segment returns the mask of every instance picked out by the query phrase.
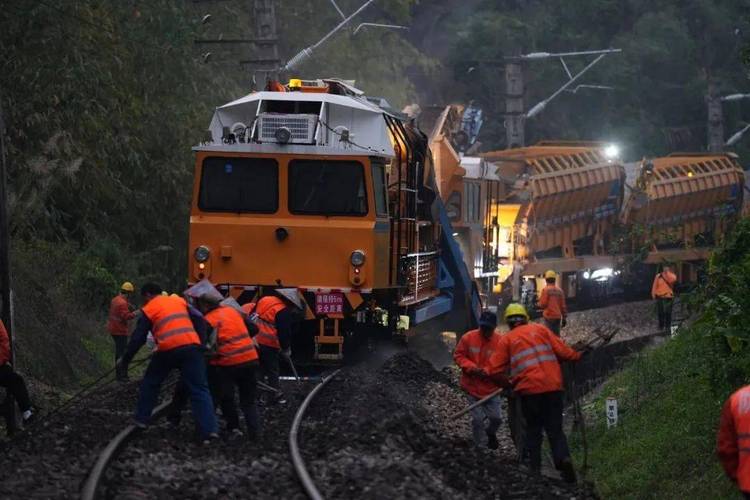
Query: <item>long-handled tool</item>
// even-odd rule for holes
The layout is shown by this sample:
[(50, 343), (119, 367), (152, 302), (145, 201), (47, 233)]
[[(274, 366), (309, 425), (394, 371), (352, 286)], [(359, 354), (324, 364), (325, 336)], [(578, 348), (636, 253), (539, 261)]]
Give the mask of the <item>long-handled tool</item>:
[(258, 387), (269, 392), (273, 392), (274, 393), (279, 394), (282, 392), (261, 381), (257, 381), (256, 383)]
[(293, 373), (298, 383), (302, 381), (301, 380), (298, 374), (295, 366), (290, 356), (282, 352), (281, 354), (282, 356), (287, 362), (290, 366)]
[(448, 417), (452, 420), (457, 418), (469, 412), (475, 408), (483, 404), (492, 398), (496, 396), (502, 392), (505, 388), (499, 388), (483, 398), (473, 403), (466, 408)]

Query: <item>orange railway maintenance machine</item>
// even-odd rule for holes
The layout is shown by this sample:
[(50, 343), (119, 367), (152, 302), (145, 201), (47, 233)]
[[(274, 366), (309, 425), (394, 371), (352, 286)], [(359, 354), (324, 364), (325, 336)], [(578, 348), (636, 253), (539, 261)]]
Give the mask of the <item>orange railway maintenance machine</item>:
[(383, 99), (370, 99), (345, 80), (291, 80), (289, 86), (271, 82), (267, 90), (250, 94), (216, 109), (210, 125), (210, 139), (196, 147), (195, 179), (190, 221), (189, 281), (209, 279), (225, 294), (246, 302), (279, 288), (296, 288), (305, 313), (300, 334), (295, 336), (294, 351), (318, 360), (341, 361), (346, 346), (370, 335), (386, 336), (408, 333), (413, 326), (447, 314), (464, 314), (469, 324), (475, 321), (481, 306), (452, 234), (452, 229), (435, 186), (433, 160), (424, 135), (387, 106)]

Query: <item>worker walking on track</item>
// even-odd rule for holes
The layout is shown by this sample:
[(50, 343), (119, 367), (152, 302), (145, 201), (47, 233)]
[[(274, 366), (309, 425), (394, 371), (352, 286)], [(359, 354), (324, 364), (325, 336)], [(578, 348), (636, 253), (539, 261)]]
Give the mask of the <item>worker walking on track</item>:
[(727, 400), (723, 406), (717, 438), (717, 455), (728, 477), (735, 483), (746, 499), (750, 499), (750, 384), (734, 392)]
[(260, 434), (260, 424), (256, 402), (256, 375), (259, 357), (241, 313), (230, 306), (222, 306), (216, 295), (204, 294), (198, 299), (198, 306), (208, 323), (217, 333), (217, 354), (209, 359), (209, 383), (214, 399), (218, 401), (227, 424), (227, 430), (242, 436), (235, 400), (235, 386), (239, 392), (240, 406), (244, 416), (249, 440), (257, 440)]
[(152, 411), (156, 404), (162, 383), (172, 370), (178, 369), (181, 375), (181, 379), (190, 395), (193, 415), (197, 422), (200, 434), (203, 439), (217, 438), (217, 426), (212, 399), (208, 387), (203, 349), (201, 345), (201, 331), (205, 331), (206, 326), (203, 318), (191, 313), (185, 300), (179, 297), (162, 296), (159, 284), (147, 283), (140, 289), (145, 304), (124, 356), (118, 363), (126, 370), (129, 363), (146, 340), (148, 332), (152, 332), (156, 345), (156, 350), (146, 370), (141, 385), (135, 418), (137, 426), (144, 427), (149, 423)]
[[(454, 360), (461, 369), (460, 385), (467, 394), (470, 403), (474, 403), (496, 391), (502, 386), (490, 376), (490, 362), (498, 352), (501, 340), (501, 336), (496, 332), (497, 320), (496, 314), (487, 311), (480, 314), (479, 329), (469, 331), (462, 336), (454, 352)], [(483, 404), (471, 409), (473, 439), (477, 448), (486, 446), (490, 449), (497, 449), (499, 445), (496, 434), (501, 422), (501, 401), (499, 393)]]
[[(115, 296), (111, 301), (109, 311), (107, 328), (114, 342), (115, 364), (124, 354), (127, 346), (128, 338), (128, 324), (135, 316), (134, 308), (129, 301), (129, 297), (134, 291), (134, 287), (132, 283), (125, 281), (120, 288), (120, 293)], [(123, 372), (119, 367), (116, 371), (117, 380), (122, 381), (127, 381), (127, 372)]]
[(254, 307), (248, 306), (243, 309), (249, 314), (249, 318), (258, 328), (258, 332), (253, 339), (258, 346), (260, 359), (261, 377), (266, 379), (269, 386), (278, 391), (272, 402), (281, 404), (286, 403), (285, 397), (281, 391), (279, 382), (280, 364), (280, 355), (289, 356), (291, 353), (292, 321), (293, 323), (292, 312), (285, 301), (273, 294), (260, 298)]
[(504, 318), (511, 330), (502, 336), (497, 349), (497, 354), (493, 359), (491, 372), (509, 372), (514, 393), (519, 397), (524, 418), (526, 422), (526, 437), (525, 448), (528, 453), (532, 472), (538, 474), (541, 469), (541, 461), (542, 431), (546, 432), (556, 468), (560, 471), (564, 481), (571, 483), (576, 483), (576, 475), (563, 429), (563, 383), (559, 360), (578, 361), (582, 355), (568, 346), (545, 326), (530, 322), (527, 312), (521, 304), (510, 304), (505, 311)]
[(557, 274), (551, 270), (547, 270), (544, 275), (546, 285), (542, 290), (539, 305), (543, 311), (543, 316), (545, 324), (550, 330), (558, 336), (560, 336), (561, 328), (566, 326), (567, 309), (564, 291), (556, 285)]
[(677, 281), (677, 277), (673, 271), (671, 266), (665, 265), (660, 273), (657, 274), (654, 279), (651, 292), (652, 299), (656, 301), (659, 331), (670, 332), (672, 321), (672, 311), (674, 296), (674, 286)]
[(21, 375), (15, 372), (11, 362), (11, 349), (9, 335), (2, 320), (0, 320), (0, 386), (4, 387), (15, 399), (21, 413), (21, 417), (24, 424), (29, 422), (33, 415), (32, 406), (27, 387), (25, 381)]

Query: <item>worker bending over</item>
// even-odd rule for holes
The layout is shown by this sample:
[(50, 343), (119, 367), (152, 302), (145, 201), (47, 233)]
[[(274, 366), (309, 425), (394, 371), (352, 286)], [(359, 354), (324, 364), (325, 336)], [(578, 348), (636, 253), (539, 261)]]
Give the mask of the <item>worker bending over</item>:
[(567, 309), (566, 304), (565, 295), (562, 289), (555, 285), (557, 276), (553, 270), (547, 270), (544, 275), (546, 285), (542, 290), (539, 305), (542, 308), (544, 321), (547, 327), (558, 336), (560, 336), (561, 328), (566, 326)]
[(747, 452), (750, 448), (750, 384), (734, 392), (725, 403), (722, 410), (717, 439), (717, 455), (728, 477), (735, 483), (746, 499), (750, 499), (750, 453)]
[(190, 395), (192, 411), (202, 438), (207, 439), (218, 437), (214, 408), (206, 379), (206, 367), (201, 340), (206, 327), (203, 318), (189, 311), (188, 305), (183, 298), (161, 295), (161, 286), (149, 282), (141, 288), (144, 304), (141, 316), (138, 321), (123, 358), (118, 362), (127, 374), (127, 366), (146, 340), (150, 330), (156, 343), (156, 350), (146, 370), (141, 384), (135, 419), (138, 427), (145, 427), (149, 422), (152, 411), (157, 401), (161, 384), (173, 369), (180, 370), (181, 380)]
[[(129, 297), (134, 291), (133, 283), (125, 282), (120, 286), (120, 293), (115, 296), (111, 301), (109, 311), (107, 328), (114, 342), (115, 364), (124, 354), (127, 346), (128, 338), (128, 322), (135, 317), (134, 307), (129, 303)], [(116, 370), (116, 378), (120, 381), (127, 381), (127, 372), (123, 372), (121, 367)]]
[(563, 407), (562, 376), (559, 360), (578, 361), (582, 355), (566, 345), (562, 340), (543, 325), (528, 322), (529, 318), (526, 309), (520, 304), (510, 304), (505, 311), (504, 319), (510, 328), (509, 332), (501, 337), (497, 350), (497, 355), (492, 361), (492, 371), (509, 372), (514, 393), (520, 397), (522, 411), (526, 424), (526, 440), (525, 447), (529, 457), (532, 472), (539, 474), (541, 467), (542, 430), (546, 431), (556, 468), (560, 471), (564, 481), (571, 483), (576, 483), (576, 476), (563, 429)]
[(209, 359), (208, 378), (210, 388), (215, 400), (219, 402), (224, 417), (227, 423), (227, 430), (242, 436), (235, 400), (235, 388), (239, 391), (240, 406), (244, 416), (249, 440), (257, 440), (260, 434), (260, 425), (256, 401), (256, 372), (258, 365), (258, 354), (252, 340), (242, 314), (232, 307), (220, 305), (220, 301), (215, 295), (203, 294), (198, 301), (198, 306), (210, 326), (217, 331), (217, 350), (215, 355)]
[(672, 310), (674, 295), (674, 286), (677, 280), (677, 277), (672, 270), (671, 266), (665, 265), (660, 273), (655, 276), (652, 286), (651, 297), (656, 301), (659, 331), (670, 332), (672, 321)]
[[(461, 386), (466, 392), (470, 403), (474, 403), (496, 391), (502, 386), (490, 376), (490, 362), (497, 353), (501, 342), (501, 336), (496, 332), (497, 318), (496, 314), (488, 311), (481, 313), (479, 329), (469, 331), (462, 336), (454, 352), (454, 360), (462, 372), (460, 382)], [(473, 439), (476, 446), (481, 447), (486, 446), (491, 449), (497, 449), (499, 445), (496, 434), (501, 422), (501, 401), (499, 394), (471, 410)]]
[(15, 399), (21, 413), (23, 424), (28, 423), (33, 416), (32, 406), (26, 384), (22, 376), (15, 372), (11, 363), (11, 347), (8, 333), (2, 320), (0, 320), (0, 386), (4, 387)]
[(280, 356), (290, 356), (291, 352), (292, 322), (292, 311), (284, 300), (277, 296), (268, 295), (260, 298), (255, 306), (245, 304), (243, 310), (248, 314), (250, 319), (258, 328), (258, 332), (253, 339), (258, 346), (260, 361), (261, 377), (266, 379), (269, 386), (276, 390), (273, 402), (282, 404), (286, 402), (284, 395), (281, 391), (279, 382), (280, 364)]

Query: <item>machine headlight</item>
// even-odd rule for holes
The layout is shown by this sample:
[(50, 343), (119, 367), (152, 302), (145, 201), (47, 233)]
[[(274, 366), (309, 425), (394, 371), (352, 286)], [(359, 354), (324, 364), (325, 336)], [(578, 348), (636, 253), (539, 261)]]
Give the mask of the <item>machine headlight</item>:
[(209, 259), (210, 251), (208, 247), (202, 245), (197, 247), (194, 252), (194, 256), (195, 260), (201, 263), (205, 262)]
[(365, 261), (365, 255), (363, 251), (359, 250), (355, 250), (351, 255), (350, 257), (350, 261), (352, 266), (358, 267), (363, 265)]
[(606, 146), (604, 150), (604, 154), (606, 158), (611, 160), (619, 157), (620, 153), (620, 150), (618, 146), (614, 144), (609, 144), (611, 145)]

